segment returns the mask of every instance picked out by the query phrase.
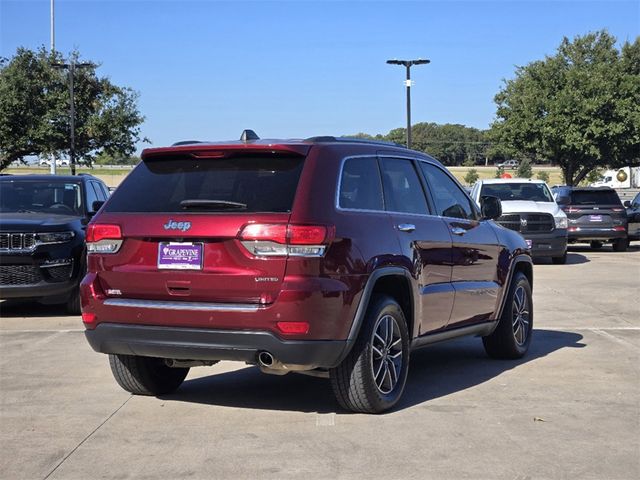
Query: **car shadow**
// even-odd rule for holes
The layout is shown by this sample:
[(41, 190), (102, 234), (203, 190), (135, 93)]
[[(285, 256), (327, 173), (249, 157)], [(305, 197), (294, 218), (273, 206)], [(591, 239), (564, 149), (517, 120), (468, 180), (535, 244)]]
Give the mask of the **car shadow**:
[[(583, 255), (578, 253), (568, 252), (566, 262), (567, 265), (574, 265), (588, 263), (592, 260)], [(534, 258), (534, 265), (552, 265), (553, 263), (551, 258), (544, 257)]]
[[(536, 329), (528, 356), (519, 360), (494, 360), (486, 356), (480, 338), (465, 338), (424, 348), (413, 353), (407, 383), (402, 399), (391, 411), (398, 411), (481, 384), (505, 372), (564, 348), (583, 348), (582, 335), (571, 332)], [(248, 367), (241, 370), (187, 380), (175, 394), (161, 396), (163, 400), (252, 409), (328, 413), (334, 412), (347, 413), (337, 405), (328, 380), (297, 374), (278, 376), (262, 374), (257, 367)]]
[(64, 304), (55, 304), (51, 305), (41, 304), (34, 301), (9, 299), (0, 302), (0, 317), (18, 317), (23, 318), (46, 317), (52, 317), (73, 316), (68, 313)]

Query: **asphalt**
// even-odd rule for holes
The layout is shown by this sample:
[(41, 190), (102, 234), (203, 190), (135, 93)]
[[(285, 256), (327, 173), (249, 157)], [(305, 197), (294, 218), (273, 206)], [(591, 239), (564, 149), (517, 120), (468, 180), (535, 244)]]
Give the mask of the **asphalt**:
[(414, 353), (404, 398), (392, 412), (377, 416), (345, 413), (335, 404), (327, 380), (299, 375), (267, 376), (244, 364), (230, 363), (193, 369), (178, 393), (160, 398), (134, 397), (121, 390), (112, 378), (106, 356), (91, 351), (84, 338), (79, 317), (69, 317), (56, 307), (0, 303), (0, 479), (227, 479), (371, 478), (496, 479), (640, 479), (640, 249), (637, 244), (630, 252), (614, 253), (608, 248), (595, 252), (577, 246), (570, 252), (567, 266), (541, 262), (534, 267), (535, 332), (529, 356), (520, 361), (497, 361), (486, 358), (479, 339), (471, 338), (433, 346)]

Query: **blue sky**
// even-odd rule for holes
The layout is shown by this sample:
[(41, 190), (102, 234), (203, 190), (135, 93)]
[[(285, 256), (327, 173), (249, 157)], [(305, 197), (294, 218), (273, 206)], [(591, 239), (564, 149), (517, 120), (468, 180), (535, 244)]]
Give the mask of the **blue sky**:
[[(413, 68), (412, 110), (414, 122), (460, 123), (487, 129), (495, 113), (493, 98), (505, 78), (513, 77), (514, 68), (553, 53), (562, 39), (606, 27), (620, 41), (635, 39), (640, 33), (640, 0), (628, 1), (342, 1), (170, 1), (56, 0), (56, 49), (66, 53), (77, 47), (84, 59), (103, 63), (98, 74), (140, 92), (139, 108), (146, 117), (142, 132), (156, 147), (185, 139), (236, 139), (244, 128), (253, 128), (262, 138), (287, 138), (362, 132), (383, 133), (405, 124), (404, 69), (384, 64), (387, 58), (429, 58), (432, 64)], [(49, 44), (49, 0), (0, 0), (0, 56), (11, 57), (18, 46), (33, 48)]]

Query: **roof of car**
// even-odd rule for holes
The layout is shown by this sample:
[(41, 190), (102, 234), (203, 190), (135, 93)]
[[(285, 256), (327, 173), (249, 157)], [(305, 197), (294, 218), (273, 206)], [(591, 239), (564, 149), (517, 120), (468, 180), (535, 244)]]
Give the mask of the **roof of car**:
[(99, 180), (92, 175), (88, 174), (82, 174), (74, 176), (72, 175), (62, 175), (40, 174), (22, 174), (20, 175), (6, 175), (0, 176), (0, 181), (30, 180), (35, 181), (49, 181), (53, 179), (62, 181), (67, 182), (80, 182), (84, 179), (90, 179)]
[(530, 183), (541, 184), (546, 183), (542, 180), (523, 178), (503, 178), (497, 179), (482, 179), (478, 181), (484, 184), (494, 184), (517, 183)]

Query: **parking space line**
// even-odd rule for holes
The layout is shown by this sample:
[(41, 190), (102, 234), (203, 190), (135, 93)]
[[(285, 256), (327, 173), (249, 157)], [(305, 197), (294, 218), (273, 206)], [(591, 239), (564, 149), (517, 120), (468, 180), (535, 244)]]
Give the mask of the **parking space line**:
[(104, 425), (120, 411), (133, 396), (131, 395), (114, 411), (101, 423), (71, 450), (42, 480), (47, 480), (66, 460), (92, 436)]
[(593, 332), (599, 335), (609, 339), (612, 340), (617, 343), (631, 348), (635, 350), (640, 350), (640, 347), (637, 346), (621, 338), (619, 338), (611, 334), (606, 331), (597, 329), (593, 329)]

